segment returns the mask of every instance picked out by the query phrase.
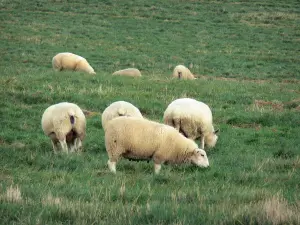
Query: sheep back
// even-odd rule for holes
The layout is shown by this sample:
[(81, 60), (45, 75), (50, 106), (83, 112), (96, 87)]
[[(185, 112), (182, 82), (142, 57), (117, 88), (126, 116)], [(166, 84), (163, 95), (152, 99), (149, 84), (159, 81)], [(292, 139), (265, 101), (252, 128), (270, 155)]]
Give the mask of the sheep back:
[(66, 52), (62, 53), (59, 53), (53, 57), (52, 62), (53, 69), (60, 71), (63, 70), (70, 70), (86, 72), (91, 74), (95, 74), (94, 70), (87, 61), (86, 59), (78, 55), (72, 53)]
[(137, 77), (141, 77), (141, 73), (138, 69), (134, 68), (126, 68), (128, 69), (119, 70), (114, 72), (112, 75), (121, 75), (126, 76)]
[(164, 123), (174, 127), (178, 126), (179, 128), (178, 122), (182, 130), (188, 134), (184, 135), (190, 138), (195, 139), (199, 137), (201, 133), (207, 133), (213, 131), (212, 122), (212, 114), (210, 109), (205, 103), (198, 101), (194, 99), (186, 98), (178, 99), (170, 103), (164, 113)]
[(102, 121), (102, 126), (104, 130), (105, 128), (107, 123), (114, 118), (121, 116), (128, 116), (132, 117), (143, 118), (143, 117), (139, 109), (132, 104), (128, 102), (124, 101), (116, 101), (118, 102), (114, 102), (111, 104), (103, 111), (101, 119)]

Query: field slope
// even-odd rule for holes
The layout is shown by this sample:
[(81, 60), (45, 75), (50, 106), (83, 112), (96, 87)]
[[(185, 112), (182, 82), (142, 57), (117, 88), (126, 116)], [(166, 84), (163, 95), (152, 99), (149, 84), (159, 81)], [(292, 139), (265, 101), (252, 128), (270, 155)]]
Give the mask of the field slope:
[[(140, 0), (134, 1), (112, 1), (80, 0), (72, 1), (46, 0), (40, 1), (2, 0), (0, 4), (0, 97), (0, 224), (300, 224), (300, 66), (299, 50), (300, 46), (300, 6), (298, 0), (276, 1), (185, 1), (175, 0), (153, 1)], [(117, 166), (117, 175), (108, 172), (103, 130), (101, 124), (101, 112), (111, 103), (118, 100), (128, 101), (137, 106), (145, 117), (157, 121), (162, 121), (163, 112), (171, 101), (183, 97), (191, 97), (205, 102), (212, 108), (215, 127), (220, 128), (219, 140), (216, 147), (207, 151), (211, 166), (205, 170), (188, 165), (163, 165), (160, 175), (154, 176), (152, 163), (121, 160)], [(50, 141), (42, 132), (40, 121), (43, 112), (49, 105), (64, 101), (73, 102), (91, 113), (87, 117), (87, 136), (84, 142), (84, 151), (80, 154), (54, 154)], [(86, 58), (97, 72), (96, 76), (72, 71), (55, 72), (51, 65), (52, 57), (59, 52), (73, 52)], [(198, 79), (191, 81), (171, 79), (172, 69), (179, 64), (187, 65)], [(142, 71), (141, 78), (115, 77), (111, 75), (114, 71), (134, 66)]]

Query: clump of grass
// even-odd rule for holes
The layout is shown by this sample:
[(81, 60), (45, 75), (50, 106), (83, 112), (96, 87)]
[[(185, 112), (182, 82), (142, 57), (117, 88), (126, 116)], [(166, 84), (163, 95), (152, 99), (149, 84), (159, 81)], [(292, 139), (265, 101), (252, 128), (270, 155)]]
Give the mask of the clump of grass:
[(262, 206), (263, 212), (266, 214), (261, 216), (264, 217), (266, 221), (271, 222), (271, 224), (275, 224), (275, 225), (279, 224), (290, 223), (298, 223), (300, 222), (300, 218), (297, 207), (289, 205), (286, 199), (285, 199), (281, 196), (275, 196), (270, 199), (266, 200)]
[(276, 158), (280, 158), (287, 159), (295, 157), (296, 154), (293, 151), (284, 149), (281, 149), (279, 150), (275, 152), (274, 152), (273, 156)]
[(23, 202), (23, 198), (22, 197), (21, 192), (18, 186), (13, 187), (15, 186), (12, 186), (12, 185), (8, 187), (5, 194), (1, 196), (2, 199), (9, 202), (16, 203), (21, 203)]

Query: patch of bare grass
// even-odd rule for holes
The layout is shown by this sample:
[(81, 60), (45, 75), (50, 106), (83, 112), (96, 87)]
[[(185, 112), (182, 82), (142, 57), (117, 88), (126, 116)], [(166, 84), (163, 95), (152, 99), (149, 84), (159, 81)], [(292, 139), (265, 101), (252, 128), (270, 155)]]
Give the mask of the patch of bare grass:
[(82, 109), (83, 112), (86, 117), (91, 117), (96, 116), (101, 114), (99, 112), (95, 112), (84, 109)]
[(277, 25), (279, 23), (291, 21), (299, 20), (300, 18), (299, 14), (295, 13), (277, 12), (251, 12), (247, 13), (237, 13), (232, 16), (237, 17), (238, 17), (242, 23), (246, 24), (250, 26), (261, 26), (268, 27)]
[(299, 111), (300, 109), (300, 99), (294, 99), (292, 100), (287, 102), (283, 102), (276, 100), (269, 101), (263, 100), (254, 100), (253, 104), (249, 107), (250, 110), (257, 111), (268, 111), (266, 110), (276, 111), (291, 110)]
[(279, 101), (275, 100), (276, 101), (269, 101), (259, 100), (255, 100), (254, 103), (255, 107), (259, 109), (267, 107), (273, 109), (271, 110), (282, 111), (284, 107), (284, 104)]
[[(300, 84), (300, 81), (295, 79), (285, 79), (281, 81), (276, 81), (269, 79), (258, 79), (244, 78), (246, 77), (240, 78), (226, 77), (214, 76), (208, 75), (194, 74), (195, 77), (200, 79), (207, 80), (218, 80), (232, 82), (252, 83), (261, 84), (273, 82), (271, 83), (289, 84)], [(296, 90), (287, 89), (287, 91), (296, 92), (296, 93), (300, 93), (300, 91)]]
[(244, 124), (233, 125), (233, 127), (238, 128), (252, 128), (256, 130), (260, 130), (261, 128), (261, 124), (253, 123), (242, 123)]

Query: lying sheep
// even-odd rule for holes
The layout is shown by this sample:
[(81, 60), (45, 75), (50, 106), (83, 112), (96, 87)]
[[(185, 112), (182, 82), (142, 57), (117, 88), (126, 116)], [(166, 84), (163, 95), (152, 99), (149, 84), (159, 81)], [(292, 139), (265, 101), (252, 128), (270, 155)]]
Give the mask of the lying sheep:
[(82, 142), (85, 136), (86, 132), (86, 120), (85, 116), (80, 108), (75, 104), (66, 102), (62, 102), (51, 106), (46, 109), (43, 114), (41, 122), (43, 131), (44, 131), (45, 135), (49, 136), (51, 140), (54, 152), (56, 153), (58, 149), (58, 143), (60, 143), (61, 148), (63, 152), (69, 153), (67, 152), (81, 151), (82, 147)]
[(209, 107), (205, 103), (194, 100), (196, 99), (185, 98), (181, 98), (183, 99), (178, 99), (170, 103), (164, 113), (164, 123), (174, 127), (181, 133), (186, 137), (195, 140), (200, 138), (201, 142), (200, 146), (203, 150), (205, 144), (210, 147), (214, 147), (217, 141), (217, 135), (218, 130), (215, 131), (212, 123), (213, 123), (212, 113)]
[(196, 79), (189, 69), (186, 67), (182, 65), (178, 65), (174, 68), (173, 73), (173, 77), (175, 77), (179, 79)]
[(130, 103), (125, 101), (118, 101), (111, 104), (103, 111), (102, 116), (102, 125), (103, 129), (105, 129), (107, 122), (111, 120), (116, 117), (123, 116), (128, 116), (132, 117), (143, 118), (143, 117), (139, 109)]
[(113, 73), (112, 75), (121, 75), (126, 76), (137, 77), (141, 77), (141, 73), (138, 69), (134, 68), (126, 68), (128, 69), (119, 70)]
[(107, 125), (105, 132), (105, 144), (109, 159), (108, 162), (108, 166), (111, 172), (116, 173), (116, 162), (122, 157), (133, 160), (154, 160), (154, 165), (155, 173), (158, 174), (161, 168), (161, 164), (166, 162), (171, 163), (192, 163), (201, 167), (208, 167), (209, 165), (208, 159), (205, 151), (199, 148), (195, 142), (185, 137), (174, 128), (170, 126), (140, 118), (130, 117), (119, 117), (110, 121)]
[(90, 74), (96, 74), (94, 70), (87, 61), (86, 59), (73, 53), (66, 52), (64, 53), (59, 53), (53, 57), (52, 62), (53, 69), (58, 70), (56, 71), (67, 70), (72, 70), (77, 71), (86, 72)]

